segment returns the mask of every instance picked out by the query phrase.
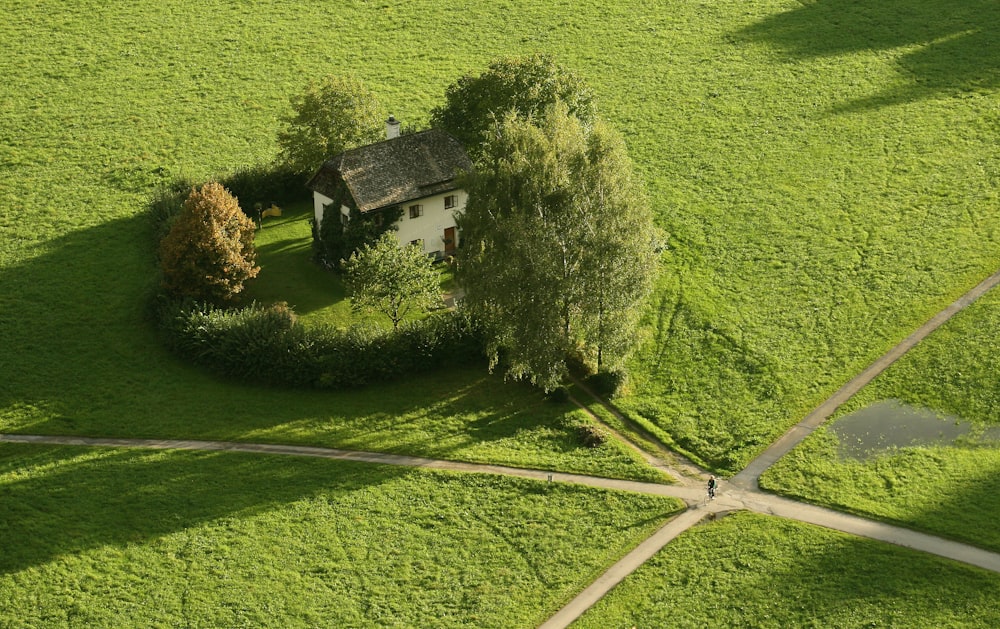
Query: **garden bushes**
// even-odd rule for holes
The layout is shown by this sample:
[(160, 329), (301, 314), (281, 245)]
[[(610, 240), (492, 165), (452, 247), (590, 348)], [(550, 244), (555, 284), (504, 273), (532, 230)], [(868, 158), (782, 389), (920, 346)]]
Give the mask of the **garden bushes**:
[(346, 330), (324, 327), (308, 328), (297, 322), (294, 313), (283, 303), (267, 306), (253, 304), (245, 308), (228, 310), (192, 303), (167, 303), (160, 308), (159, 320), (168, 344), (175, 352), (222, 375), (256, 384), (326, 388), (347, 388), (391, 380), (405, 375), (450, 366), (484, 361), (484, 353), (480, 332), (468, 317), (453, 311), (438, 313), (423, 320), (405, 323), (396, 331), (366, 326), (354, 326)]

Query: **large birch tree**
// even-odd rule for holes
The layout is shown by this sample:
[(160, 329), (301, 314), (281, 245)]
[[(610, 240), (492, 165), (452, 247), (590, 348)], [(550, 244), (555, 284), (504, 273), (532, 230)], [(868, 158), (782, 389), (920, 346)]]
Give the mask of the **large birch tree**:
[(566, 106), (558, 101), (538, 118), (510, 112), (488, 133), (478, 165), (462, 182), (469, 195), (464, 213), (458, 218), (464, 244), (459, 256), (458, 277), (465, 292), (463, 305), (484, 323), (490, 335), (488, 343), (493, 366), (502, 361), (510, 377), (525, 378), (549, 390), (565, 377), (567, 354), (581, 349), (591, 355), (600, 368), (618, 367), (629, 352), (641, 303), (649, 292), (656, 266), (654, 227), (646, 198), (620, 136), (599, 120), (588, 124), (571, 114)]

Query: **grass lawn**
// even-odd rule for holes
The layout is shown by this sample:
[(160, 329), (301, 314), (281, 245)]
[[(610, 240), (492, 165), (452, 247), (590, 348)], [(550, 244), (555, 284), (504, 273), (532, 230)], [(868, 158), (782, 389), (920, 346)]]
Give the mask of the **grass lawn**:
[(244, 299), (267, 303), (287, 301), (304, 323), (328, 325), (336, 327), (347, 327), (355, 322), (343, 282), (334, 274), (313, 263), (311, 226), (312, 208), (310, 203), (297, 207), (283, 208), (283, 216), (264, 218), (255, 238), (255, 245), (261, 270), (257, 278), (247, 283)]
[[(760, 485), (780, 493), (923, 530), (1000, 552), (1000, 533), (994, 523), (1000, 510), (1000, 446), (961, 441), (955, 445), (908, 447), (890, 451), (866, 461), (840, 458), (837, 437), (829, 430), (821, 429), (764, 474)], [(1000, 425), (1000, 340), (995, 332), (1000, 328), (1000, 294), (992, 292), (947, 323), (849, 401), (838, 413), (838, 417), (879, 400), (896, 399), (964, 419), (982, 427)]]
[[(141, 318), (152, 275), (142, 207), (156, 185), (179, 176), (202, 178), (274, 157), (274, 138), (289, 99), (311, 77), (345, 68), (365, 79), (401, 121), (419, 125), (452, 81), (502, 54), (549, 51), (592, 84), (607, 119), (624, 133), (663, 227), (672, 234), (658, 290), (649, 305), (644, 338), (632, 366), (636, 389), (621, 405), (703, 462), (733, 472), (789, 425), (897, 340), (1000, 263), (997, 197), (1000, 51), (986, 42), (1000, 20), (996, 3), (970, 0), (943, 15), (931, 0), (895, 5), (728, 0), (710, 5), (578, 2), (570, 13), (550, 3), (457, 6), (422, 0), (387, 6), (260, 2), (249, 8), (217, 3), (194, 5), (174, 0), (148, 7), (113, 1), (9, 7), (0, 34), (8, 45), (0, 69), (12, 86), (0, 100), (4, 137), (0, 154), (0, 333), (4, 348), (0, 415), (58, 415), (64, 398), (75, 408), (100, 404), (110, 415), (131, 416), (134, 407), (164, 406), (142, 381), (177, 390), (189, 387), (192, 375), (161, 354)], [(418, 26), (429, 21), (448, 36), (426, 37)], [(304, 311), (326, 303), (321, 300), (297, 305)], [(206, 388), (226, 397), (226, 384)]]
[(1000, 624), (1000, 576), (995, 574), (913, 551), (783, 519), (743, 512), (689, 531), (678, 537), (571, 626), (575, 629), (603, 629), (639, 627), (753, 627), (757, 628), (828, 627), (988, 628)]
[(0, 627), (244, 626), (265, 627), (366, 626), (535, 627), (632, 546), (680, 508), (677, 500), (481, 475), (442, 473), (301, 458), (208, 453), (0, 446)]
[[(396, 4), (288, 2), (56, 2), (24, 3), (0, 0), (1, 74), (10, 88), (0, 93), (0, 431), (155, 437), (262, 439), (342, 445), (609, 474), (635, 466), (598, 460), (605, 454), (581, 452), (567, 441), (568, 408), (545, 406), (536, 394), (475, 372), (419, 375), (408, 383), (335, 394), (273, 390), (220, 381), (166, 353), (147, 320), (146, 306), (154, 281), (149, 219), (142, 212), (157, 186), (180, 177), (201, 179), (274, 158), (281, 115), (309, 79), (329, 72), (352, 73), (365, 80), (403, 124), (420, 125), (452, 81), (503, 54), (549, 52), (592, 84), (606, 119), (622, 132), (648, 187), (659, 225), (671, 234), (657, 291), (649, 301), (641, 343), (632, 364), (634, 393), (618, 402), (625, 411), (716, 470), (735, 471), (787, 427), (912, 329), (1000, 264), (1000, 147), (995, 140), (999, 125), (1000, 49), (992, 43), (1000, 23), (1000, 6), (986, 0), (965, 0), (944, 11), (932, 0), (891, 3), (720, 0), (706, 3), (624, 1), (458, 3), (416, 0)], [(264, 254), (299, 273), (298, 239), (273, 240)], [(61, 578), (102, 584), (102, 567), (84, 558)], [(335, 298), (320, 292), (295, 304), (307, 319), (327, 312)], [(33, 451), (9, 450), (15, 468), (29, 465)], [(50, 535), (72, 545), (74, 533)], [(282, 299), (279, 283), (266, 294)]]
[[(391, 328), (391, 321), (383, 315), (376, 313), (356, 315), (352, 313), (347, 292), (341, 277), (312, 262), (312, 238), (310, 221), (313, 215), (312, 203), (283, 208), (283, 216), (263, 218), (263, 225), (256, 235), (255, 242), (261, 271), (257, 278), (247, 283), (244, 299), (267, 303), (288, 301), (305, 325), (326, 325), (343, 328), (362, 321), (371, 322)], [(454, 288), (454, 270), (446, 264), (439, 264), (435, 266), (440, 275), (442, 292), (446, 292)], [(407, 319), (423, 317), (423, 313), (415, 313)]]

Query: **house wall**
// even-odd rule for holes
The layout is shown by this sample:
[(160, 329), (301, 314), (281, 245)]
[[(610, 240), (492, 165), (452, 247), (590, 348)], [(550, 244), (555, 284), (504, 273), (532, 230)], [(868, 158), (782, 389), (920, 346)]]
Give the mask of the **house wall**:
[[(404, 203), (402, 216), (397, 223), (398, 230), (394, 233), (402, 246), (417, 240), (423, 240), (423, 251), (429, 255), (436, 253), (442, 255), (446, 248), (444, 240), (446, 228), (456, 227), (455, 213), (464, 210), (467, 196), (463, 190), (454, 190), (448, 192)], [(410, 208), (414, 205), (421, 205), (423, 209), (422, 216), (410, 219)], [(446, 196), (455, 196), (455, 208), (445, 208), (445, 200)], [(458, 237), (456, 229), (456, 247)]]
[(333, 203), (333, 199), (314, 191), (313, 193), (314, 205), (314, 217), (318, 227), (321, 223), (323, 218), (324, 206)]
[[(396, 224), (398, 228), (394, 233), (401, 246), (408, 244), (415, 240), (423, 240), (423, 251), (428, 255), (437, 254), (443, 255), (446, 248), (444, 240), (446, 229), (456, 227), (455, 213), (464, 210), (467, 196), (463, 190), (454, 190), (445, 193), (403, 203), (403, 214)], [(314, 191), (314, 215), (318, 226), (323, 220), (324, 206), (333, 203), (333, 199)], [(414, 205), (420, 205), (423, 209), (422, 216), (410, 219), (410, 208)], [(455, 196), (455, 208), (445, 208), (445, 200), (446, 196)], [(348, 208), (344, 205), (341, 209), (341, 214), (348, 214)], [(456, 247), (458, 237), (456, 229)]]

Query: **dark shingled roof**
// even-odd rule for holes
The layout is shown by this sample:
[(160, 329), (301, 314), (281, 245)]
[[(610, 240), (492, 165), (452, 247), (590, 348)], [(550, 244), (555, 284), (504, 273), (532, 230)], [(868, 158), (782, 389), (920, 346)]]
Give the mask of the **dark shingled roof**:
[(471, 171), (472, 165), (462, 145), (445, 131), (432, 129), (418, 133), (403, 135), (396, 138), (346, 151), (328, 160), (307, 184), (310, 189), (333, 199), (339, 179), (344, 181), (362, 213), (457, 189), (454, 180), (460, 170)]

